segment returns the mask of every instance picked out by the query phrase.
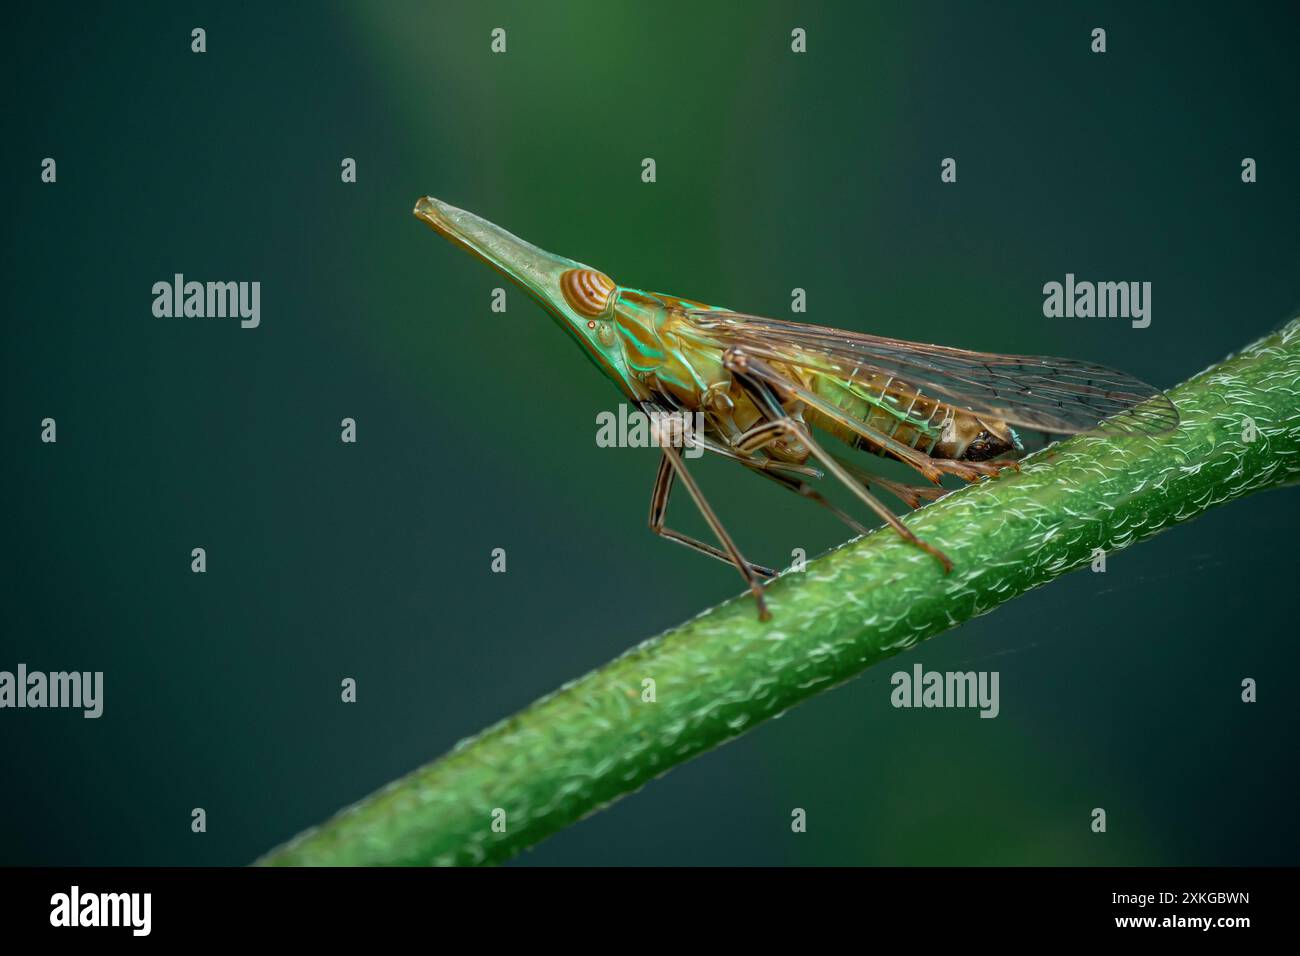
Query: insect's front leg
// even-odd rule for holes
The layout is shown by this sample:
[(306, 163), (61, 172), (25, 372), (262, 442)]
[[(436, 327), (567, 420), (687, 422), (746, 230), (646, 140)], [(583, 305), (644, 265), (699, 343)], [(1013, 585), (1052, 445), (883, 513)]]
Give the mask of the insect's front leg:
[[(731, 556), (718, 548), (665, 526), (667, 509), (676, 473), (666, 453), (661, 459), (652, 492), (649, 519), (649, 526), (653, 533), (666, 539), (678, 543), (728, 564), (734, 564)], [(776, 576), (777, 571), (750, 562), (748, 567), (758, 576), (769, 578)]]
[[(673, 475), (681, 479), (700, 512), (723, 547), (721, 551), (677, 533), (665, 536), (672, 540), (734, 565), (748, 584), (757, 604), (760, 621), (770, 620), (771, 615), (767, 608), (760, 577), (773, 577), (777, 572), (750, 563), (743, 556), (715, 513), (687, 468), (678, 449), (665, 444), (662, 448), (663, 456), (652, 499), (651, 526), (658, 533), (669, 530), (662, 527), (662, 517), (665, 512)], [(656, 530), (656, 511), (659, 512), (658, 525), (660, 530)], [(668, 477), (664, 477), (665, 465), (668, 469)], [(662, 505), (656, 506), (661, 499)]]

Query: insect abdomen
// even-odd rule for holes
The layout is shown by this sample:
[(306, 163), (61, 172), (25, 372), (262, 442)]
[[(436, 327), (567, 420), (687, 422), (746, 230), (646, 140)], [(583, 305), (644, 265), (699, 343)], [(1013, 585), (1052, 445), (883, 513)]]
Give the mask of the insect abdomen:
[(883, 439), (877, 441), (830, 417), (810, 409), (810, 420), (849, 445), (886, 457), (896, 457), (885, 438), (937, 459), (976, 461), (1018, 456), (1023, 449), (1014, 433), (1004, 422), (982, 417), (926, 395), (918, 389), (891, 378), (873, 375), (865, 380), (844, 381), (821, 376), (813, 383), (814, 391)]
[[(902, 383), (886, 377), (871, 375), (849, 382), (819, 375), (813, 383), (813, 389), (820, 397), (829, 401), (848, 416), (854, 418), (868, 429), (894, 441), (927, 454), (939, 443), (947, 406)], [(890, 457), (884, 442), (873, 441), (841, 422), (810, 409), (810, 414), (815, 423), (847, 444), (884, 456)]]

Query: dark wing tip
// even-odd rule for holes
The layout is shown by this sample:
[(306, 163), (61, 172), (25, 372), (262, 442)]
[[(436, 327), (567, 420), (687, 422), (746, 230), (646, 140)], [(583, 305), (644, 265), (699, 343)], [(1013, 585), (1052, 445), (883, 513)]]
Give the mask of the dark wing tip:
[(1152, 436), (1160, 436), (1173, 431), (1179, 426), (1181, 419), (1178, 409), (1168, 395), (1158, 391), (1152, 398), (1119, 412), (1101, 421), (1098, 426), (1099, 431), (1114, 434), (1138, 434)]

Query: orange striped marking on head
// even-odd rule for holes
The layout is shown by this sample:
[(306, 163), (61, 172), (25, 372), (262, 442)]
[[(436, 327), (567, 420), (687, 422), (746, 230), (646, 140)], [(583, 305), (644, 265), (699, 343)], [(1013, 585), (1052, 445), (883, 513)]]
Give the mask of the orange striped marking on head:
[(613, 281), (607, 276), (597, 271), (588, 269), (572, 269), (562, 275), (560, 281), (561, 290), (566, 301), (573, 310), (582, 316), (595, 317), (603, 313), (615, 288)]

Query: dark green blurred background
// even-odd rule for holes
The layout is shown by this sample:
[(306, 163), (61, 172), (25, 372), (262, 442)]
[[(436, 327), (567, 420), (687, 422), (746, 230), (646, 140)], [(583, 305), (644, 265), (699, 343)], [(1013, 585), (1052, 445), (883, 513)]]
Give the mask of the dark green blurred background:
[[(596, 448), (594, 415), (619, 397), (538, 308), (513, 291), (505, 316), (488, 311), (496, 275), (435, 236), (409, 214), (425, 192), (479, 213), (549, 250), (594, 264), (624, 283), (784, 317), (793, 286), (808, 289), (808, 321), (981, 349), (1070, 355), (1118, 366), (1167, 387), (1276, 326), (1300, 300), (1294, 16), (1241, 6), (1043, 4), (429, 3), (30, 6), (12, 14), (5, 37), (4, 623), (0, 668), (104, 670), (106, 712), (0, 711), (0, 862), (12, 864), (240, 864), (631, 645), (738, 591), (735, 571), (653, 538), (644, 526), (656, 452)], [(693, 763), (526, 854), (520, 862), (553, 864), (1298, 863), (1294, 542), (1300, 491), (1260, 494), (1110, 559), (1108, 574), (1077, 573), (945, 635)], [(707, 461), (700, 476), (751, 558), (781, 566), (795, 546), (816, 554), (845, 539), (837, 523), (771, 486)], [(1000, 670), (1002, 715), (891, 709), (889, 674), (918, 660), (927, 668)], [(154, 319), (151, 286), (178, 271), (193, 279), (262, 281), (262, 327), (243, 331), (234, 320)], [(1041, 286), (1065, 276), (1153, 282), (1153, 324), (1043, 318)], [(684, 497), (671, 514), (682, 530), (704, 532)], [(1109, 53), (1088, 52), (1092, 27), (1107, 28)], [(1260, 681), (1258, 704), (1238, 700), (1243, 676)], [(58, 445), (38, 441), (43, 417), (58, 419)], [(507, 28), (508, 53), (489, 53), (489, 30)], [(939, 161), (958, 159), (958, 184), (940, 184)], [(341, 678), (358, 679), (359, 703), (339, 702)], [(1092, 807), (1108, 809), (1109, 833), (1089, 832)], [(207, 809), (209, 833), (190, 833), (190, 808)], [(508, 574), (489, 573), (492, 548), (508, 549)], [(343, 416), (358, 420), (358, 444), (338, 441)], [(809, 811), (808, 833), (790, 833), (791, 807)], [(208, 574), (190, 573), (191, 548), (207, 548)], [(357, 158), (359, 182), (340, 183), (341, 158)], [(58, 160), (58, 184), (38, 181), (43, 157)], [(1258, 160), (1259, 183), (1240, 183), (1243, 156)], [(808, 54), (789, 52), (794, 26), (808, 30)], [(208, 53), (189, 52), (194, 26), (207, 29)], [(645, 156), (657, 159), (658, 183), (639, 181)]]

